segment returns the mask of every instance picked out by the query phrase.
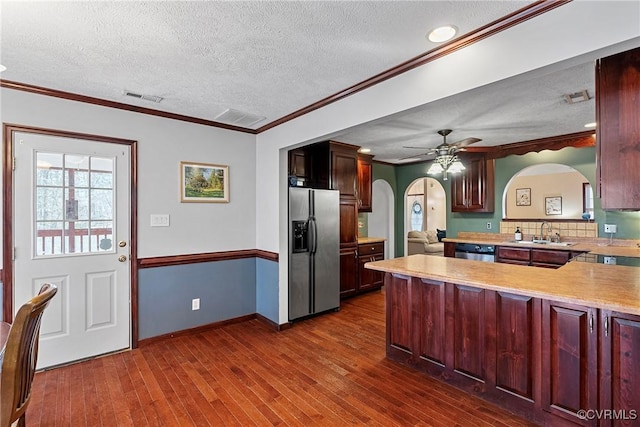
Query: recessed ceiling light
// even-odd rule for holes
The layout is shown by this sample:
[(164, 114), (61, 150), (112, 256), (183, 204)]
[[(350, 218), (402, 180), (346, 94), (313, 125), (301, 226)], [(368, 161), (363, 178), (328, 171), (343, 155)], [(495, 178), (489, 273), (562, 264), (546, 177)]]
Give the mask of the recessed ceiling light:
[(360, 147), (359, 152), (364, 153), (370, 153), (371, 151), (371, 149), (367, 148), (361, 148)]
[(596, 122), (591, 122), (593, 123), (588, 123), (583, 126), (586, 128), (595, 128), (597, 124)]
[(431, 30), (428, 34), (428, 38), (431, 42), (438, 43), (446, 41), (451, 39), (455, 36), (457, 32), (457, 28), (452, 25), (445, 25)]
[(0, 64), (0, 72), (2, 72), (6, 70), (6, 67), (4, 65)]

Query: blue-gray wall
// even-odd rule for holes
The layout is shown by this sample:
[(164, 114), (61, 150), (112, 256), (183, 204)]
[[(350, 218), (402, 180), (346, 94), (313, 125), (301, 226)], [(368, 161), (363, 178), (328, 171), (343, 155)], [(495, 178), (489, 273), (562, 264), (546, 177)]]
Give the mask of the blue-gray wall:
[[(595, 189), (595, 147), (578, 148), (568, 147), (557, 151), (545, 150), (539, 153), (528, 153), (524, 155), (512, 155), (496, 160), (495, 183), (495, 204), (493, 213), (453, 213), (447, 208), (447, 235), (455, 237), (459, 231), (491, 232), (499, 234), (499, 224), (502, 219), (502, 196), (507, 183), (515, 173), (528, 166), (544, 163), (561, 163), (571, 166), (583, 174)], [(385, 179), (392, 187), (396, 195), (395, 217), (396, 241), (396, 256), (402, 256), (404, 252), (404, 226), (403, 217), (404, 195), (409, 185), (416, 179), (428, 176), (427, 172), (430, 162), (424, 162), (403, 166), (373, 165), (373, 179)], [(604, 236), (602, 226), (606, 223), (618, 224), (618, 231), (615, 237), (623, 239), (640, 239), (640, 212), (602, 211), (600, 201), (596, 196), (594, 200), (594, 209), (595, 221), (600, 225), (599, 235)], [(450, 180), (443, 181), (441, 177), (434, 177), (441, 182), (445, 190), (448, 203), (450, 203)], [(492, 230), (486, 230), (486, 222), (492, 222)]]
[(256, 312), (277, 324), (279, 323), (279, 267), (277, 262), (272, 261), (259, 258), (256, 258)]
[[(273, 291), (274, 285), (277, 289), (278, 269), (277, 262), (256, 258), (230, 260), (143, 269), (139, 270), (138, 288), (139, 312), (139, 340), (243, 316), (258, 313), (278, 324), (278, 308), (277, 293)], [(200, 297), (200, 310), (191, 311), (191, 300)], [(275, 294), (276, 300), (270, 297)]]

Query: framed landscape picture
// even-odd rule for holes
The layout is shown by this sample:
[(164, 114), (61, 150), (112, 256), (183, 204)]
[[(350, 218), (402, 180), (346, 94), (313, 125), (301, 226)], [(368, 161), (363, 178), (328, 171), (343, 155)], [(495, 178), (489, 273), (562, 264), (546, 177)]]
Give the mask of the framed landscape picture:
[(552, 197), (545, 197), (545, 215), (562, 215), (562, 197), (558, 196)]
[(180, 179), (181, 202), (194, 202), (225, 203), (229, 203), (229, 167), (225, 165), (187, 162), (182, 161), (180, 165), (181, 172)]
[(517, 188), (516, 191), (516, 206), (530, 206), (531, 204), (531, 189), (529, 188)]

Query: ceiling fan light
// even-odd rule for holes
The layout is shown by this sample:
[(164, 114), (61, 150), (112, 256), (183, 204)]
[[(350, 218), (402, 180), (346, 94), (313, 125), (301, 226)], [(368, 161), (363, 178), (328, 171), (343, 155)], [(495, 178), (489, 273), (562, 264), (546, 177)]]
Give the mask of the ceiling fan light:
[(450, 40), (455, 36), (457, 32), (457, 28), (452, 25), (445, 25), (431, 30), (428, 34), (428, 38), (431, 42), (438, 43)]
[(449, 167), (446, 172), (453, 173), (459, 173), (466, 169), (462, 163), (458, 160), (455, 160)]
[(434, 161), (431, 165), (427, 172), (427, 174), (432, 175), (437, 175), (443, 172), (445, 170), (444, 169), (441, 165), (441, 164), (436, 161)]

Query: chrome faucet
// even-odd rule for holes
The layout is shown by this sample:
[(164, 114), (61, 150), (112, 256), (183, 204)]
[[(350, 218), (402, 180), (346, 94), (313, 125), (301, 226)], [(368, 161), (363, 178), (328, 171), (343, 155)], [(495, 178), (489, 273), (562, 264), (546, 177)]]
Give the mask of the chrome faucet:
[[(552, 231), (551, 223), (550, 225), (547, 221), (543, 221), (541, 225), (540, 241), (541, 240), (545, 240), (544, 235), (544, 231), (543, 231), (545, 223), (547, 226), (547, 232), (549, 233), (553, 232)], [(549, 234), (547, 240), (551, 239), (550, 238), (550, 234)]]

